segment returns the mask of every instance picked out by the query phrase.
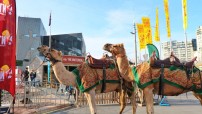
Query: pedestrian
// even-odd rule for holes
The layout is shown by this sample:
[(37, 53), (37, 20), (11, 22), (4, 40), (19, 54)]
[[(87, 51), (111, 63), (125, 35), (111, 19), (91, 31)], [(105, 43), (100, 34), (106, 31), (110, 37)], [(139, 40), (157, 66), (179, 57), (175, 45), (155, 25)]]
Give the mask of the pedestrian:
[(35, 83), (36, 73), (33, 69), (30, 74), (31, 84), (33, 86), (35, 86)]
[(25, 90), (24, 97), (20, 102), (27, 104), (32, 102), (28, 95), (30, 93), (29, 88), (29, 82), (28, 81), (29, 77), (29, 73), (28, 68), (27, 66), (24, 72), (23, 70), (22, 77), (22, 78), (25, 84)]
[(71, 95), (72, 95), (74, 96), (74, 100), (76, 100), (76, 90), (71, 86), (66, 86), (66, 88), (65, 88), (68, 93), (69, 91), (68, 100), (69, 100)]
[(29, 83), (28, 81), (29, 77), (29, 73), (28, 68), (27, 66), (24, 72), (23, 70), (22, 77), (22, 78), (25, 83), (25, 85)]

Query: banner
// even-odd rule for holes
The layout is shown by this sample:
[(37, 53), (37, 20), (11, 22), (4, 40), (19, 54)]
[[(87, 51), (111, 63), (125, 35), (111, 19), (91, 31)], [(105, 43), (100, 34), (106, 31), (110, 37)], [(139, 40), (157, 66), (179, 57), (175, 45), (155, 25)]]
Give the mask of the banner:
[(150, 23), (150, 19), (147, 17), (142, 17), (142, 20), (144, 28), (144, 35), (146, 39), (146, 44), (152, 44), (152, 33)]
[(167, 35), (169, 39), (171, 37), (170, 24), (169, 11), (169, 9), (168, 0), (164, 0), (164, 5), (165, 13), (166, 21)]
[(155, 33), (155, 41), (160, 41), (159, 29), (159, 25), (158, 12), (158, 8), (156, 8), (156, 20)]
[(146, 45), (145, 41), (146, 43), (144, 36), (144, 28), (143, 24), (135, 24), (137, 25), (137, 29), (139, 41), (140, 50), (143, 49), (145, 49)]
[(187, 0), (182, 0), (182, 6), (183, 20), (183, 27), (185, 31), (187, 28)]
[(0, 50), (1, 54), (0, 59), (0, 89), (7, 90), (13, 97), (15, 94), (15, 77), (16, 59), (16, 5), (15, 0), (0, 0), (0, 9), (1, 7), (0, 14)]

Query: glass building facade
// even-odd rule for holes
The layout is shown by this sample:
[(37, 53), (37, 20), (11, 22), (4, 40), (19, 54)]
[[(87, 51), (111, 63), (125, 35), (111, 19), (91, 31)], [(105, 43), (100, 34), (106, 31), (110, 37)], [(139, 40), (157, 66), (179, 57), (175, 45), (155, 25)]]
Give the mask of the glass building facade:
[[(55, 35), (51, 35), (51, 49), (52, 48), (62, 51), (64, 55), (81, 56), (85, 56), (86, 50), (86, 48), (85, 43), (83, 38), (82, 33), (74, 33), (72, 34), (67, 34)], [(41, 40), (43, 45), (45, 45), (49, 46), (49, 38), (50, 36), (43, 36)]]

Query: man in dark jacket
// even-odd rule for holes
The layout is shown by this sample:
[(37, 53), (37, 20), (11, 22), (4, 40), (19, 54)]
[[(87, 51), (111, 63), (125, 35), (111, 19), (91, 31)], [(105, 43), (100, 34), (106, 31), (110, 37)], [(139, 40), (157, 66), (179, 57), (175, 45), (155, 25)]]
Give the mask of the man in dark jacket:
[(29, 78), (29, 74), (28, 67), (26, 67), (25, 71), (23, 73), (23, 82), (24, 80), (27, 84)]
[(35, 83), (36, 73), (33, 69), (30, 74), (31, 84), (31, 85), (35, 86)]

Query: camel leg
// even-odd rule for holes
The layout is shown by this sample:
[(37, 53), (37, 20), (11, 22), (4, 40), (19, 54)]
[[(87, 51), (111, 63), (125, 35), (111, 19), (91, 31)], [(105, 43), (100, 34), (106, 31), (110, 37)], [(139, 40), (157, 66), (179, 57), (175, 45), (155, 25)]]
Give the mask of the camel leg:
[(144, 92), (144, 96), (146, 103), (147, 114), (154, 114), (153, 100), (153, 88), (151, 84), (150, 86), (149, 86), (145, 88), (144, 87), (143, 94)]
[(193, 95), (199, 100), (201, 105), (202, 105), (202, 95), (198, 94), (197, 94), (193, 92)]
[(95, 89), (93, 89), (88, 92), (86, 92), (84, 93), (88, 101), (89, 106), (91, 113), (92, 114), (96, 114), (97, 110), (96, 109), (95, 96)]
[(137, 108), (135, 96), (135, 92), (132, 92), (131, 96), (130, 97), (131, 102), (133, 110), (133, 114), (136, 114), (136, 108)]
[(138, 88), (137, 89), (137, 94), (139, 98), (140, 102), (140, 105), (143, 106), (144, 104), (144, 99), (143, 90), (142, 90)]
[(122, 114), (123, 111), (126, 106), (126, 98), (125, 94), (126, 96), (126, 91), (122, 89), (121, 89), (119, 93), (120, 103), (120, 107), (121, 105), (119, 114)]

